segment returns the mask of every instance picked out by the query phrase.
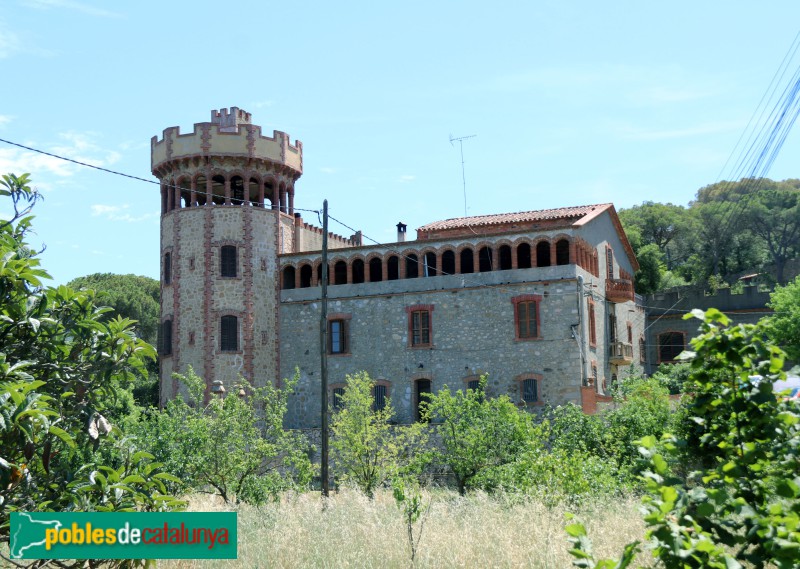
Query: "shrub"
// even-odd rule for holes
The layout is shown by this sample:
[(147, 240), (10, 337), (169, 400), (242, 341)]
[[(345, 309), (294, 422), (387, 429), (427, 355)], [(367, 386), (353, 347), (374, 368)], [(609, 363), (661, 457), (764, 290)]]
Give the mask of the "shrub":
[(395, 426), (391, 424), (394, 412), (390, 401), (380, 410), (374, 408), (372, 391), (374, 382), (365, 371), (346, 376), (346, 384), (341, 400), (341, 407), (334, 413), (331, 424), (332, 436), (331, 445), (334, 456), (334, 471), (338, 482), (353, 484), (371, 499), (376, 489), (396, 476), (419, 473), (427, 461), (428, 453), (423, 450), (428, 437), (423, 425)]

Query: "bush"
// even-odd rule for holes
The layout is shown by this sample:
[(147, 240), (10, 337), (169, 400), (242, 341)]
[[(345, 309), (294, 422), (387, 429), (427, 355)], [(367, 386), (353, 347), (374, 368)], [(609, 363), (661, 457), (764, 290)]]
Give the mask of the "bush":
[(270, 385), (253, 389), (243, 379), (244, 398), (238, 395), (238, 389), (222, 398), (214, 396), (205, 404), (203, 400), (204, 382), (190, 369), (186, 376), (176, 375), (189, 389), (188, 403), (180, 398), (170, 401), (163, 412), (151, 410), (135, 431), (142, 444), (167, 465), (182, 481), (181, 491), (192, 489), (217, 493), (223, 500), (259, 504), (288, 488), (301, 488), (308, 485), (312, 476), (308, 442), (298, 433), (283, 430), (287, 398), (296, 380), (286, 382), (286, 388), (279, 390)]

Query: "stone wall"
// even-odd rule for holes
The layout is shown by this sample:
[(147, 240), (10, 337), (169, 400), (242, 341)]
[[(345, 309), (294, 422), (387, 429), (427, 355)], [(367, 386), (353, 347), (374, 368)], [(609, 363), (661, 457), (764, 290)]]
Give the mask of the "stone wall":
[[(342, 384), (347, 373), (366, 370), (374, 380), (386, 380), (399, 423), (414, 420), (415, 404), (414, 382), (418, 379), (430, 379), (433, 392), (447, 386), (451, 389), (464, 389), (466, 380), (484, 373), (490, 374), (487, 389), (489, 396), (506, 394), (522, 405), (518, 377), (527, 374), (541, 378), (539, 384), (542, 403), (580, 403), (581, 365), (580, 351), (569, 326), (578, 320), (576, 266), (561, 266), (470, 275), (470, 284), (466, 285), (460, 276), (453, 276), (330, 287), (329, 312), (347, 320), (349, 325), (349, 354), (328, 356), (329, 384)], [(294, 428), (319, 427), (320, 356), (318, 352), (320, 320), (319, 287), (281, 291), (281, 369), (283, 377), (290, 377), (298, 366), (300, 381), (290, 401), (287, 426)], [(521, 295), (540, 295), (541, 339), (516, 341), (513, 298)], [(410, 347), (408, 308), (420, 305), (429, 306), (432, 311), (432, 346), (423, 348)]]

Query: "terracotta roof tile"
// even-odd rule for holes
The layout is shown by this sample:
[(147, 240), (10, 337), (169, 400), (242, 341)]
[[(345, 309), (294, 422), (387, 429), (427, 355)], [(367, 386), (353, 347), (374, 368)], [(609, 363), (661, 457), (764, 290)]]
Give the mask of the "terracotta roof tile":
[(589, 205), (531, 211), (523, 212), (497, 214), (478, 216), (455, 218), (433, 222), (420, 227), (417, 231), (423, 232), (466, 227), (474, 227), (500, 225), (513, 223), (562, 219), (569, 220), (581, 218), (599, 209), (604, 209), (611, 204), (595, 204)]

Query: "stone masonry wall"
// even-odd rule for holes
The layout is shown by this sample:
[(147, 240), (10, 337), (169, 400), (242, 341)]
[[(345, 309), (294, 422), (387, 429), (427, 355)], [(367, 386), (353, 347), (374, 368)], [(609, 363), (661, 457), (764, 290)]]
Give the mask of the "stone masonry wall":
[[(465, 379), (484, 373), (490, 374), (487, 389), (489, 396), (506, 394), (522, 405), (518, 375), (533, 374), (540, 378), (540, 398), (549, 404), (580, 403), (580, 353), (569, 326), (578, 321), (576, 266), (558, 266), (471, 275), (467, 286), (459, 275), (330, 287), (329, 312), (349, 320), (349, 354), (328, 356), (329, 384), (342, 384), (347, 373), (366, 370), (374, 380), (386, 380), (399, 423), (414, 420), (414, 380), (431, 379), (433, 392), (447, 385), (452, 390), (465, 388)], [(290, 401), (287, 426), (294, 428), (319, 427), (320, 358), (318, 351), (320, 309), (318, 288), (281, 291), (281, 376), (290, 378), (296, 366), (300, 369), (300, 381)], [(516, 341), (513, 297), (525, 295), (541, 295), (540, 312), (541, 339)], [(432, 346), (425, 348), (410, 347), (408, 308), (417, 305), (432, 306)]]

